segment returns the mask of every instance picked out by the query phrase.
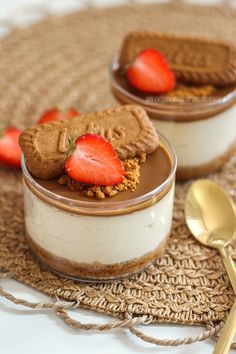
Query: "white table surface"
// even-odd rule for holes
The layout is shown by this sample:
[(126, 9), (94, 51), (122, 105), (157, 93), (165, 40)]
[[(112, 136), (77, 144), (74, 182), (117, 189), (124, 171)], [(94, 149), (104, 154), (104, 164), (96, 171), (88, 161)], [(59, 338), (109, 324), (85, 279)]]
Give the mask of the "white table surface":
[[(215, 342), (211, 340), (173, 348), (167, 347), (158, 347), (144, 342), (130, 334), (128, 330), (123, 330), (119, 329), (104, 333), (93, 331), (85, 332), (81, 331), (77, 331), (69, 327), (59, 318), (54, 313), (42, 310), (35, 311), (17, 306), (0, 297), (0, 354), (64, 354), (66, 353), (71, 354), (77, 353), (89, 354), (93, 353), (100, 354), (133, 354), (146, 353), (150, 354), (158, 352), (160, 354), (168, 353), (179, 354), (197, 354), (202, 353), (207, 354), (212, 353)], [(60, 15), (66, 12), (82, 9), (86, 0), (2, 0), (0, 3), (0, 23), (13, 24), (20, 26), (25, 26), (35, 21), (39, 21), (41, 17), (37, 15), (37, 9), (43, 5), (53, 13)], [(200, 333), (205, 329), (197, 327), (164, 325), (150, 325), (143, 328), (145, 333), (160, 338), (176, 338), (190, 336), (194, 334)], [(51, 302), (50, 298), (18, 282), (11, 279), (1, 279), (0, 284), (3, 288), (18, 297), (37, 302), (40, 301)], [(80, 310), (76, 313), (72, 313), (73, 318), (78, 319), (83, 322), (89, 322), (104, 323), (113, 319), (107, 316), (84, 310)], [(101, 6), (119, 4), (122, 0), (91, 0), (92, 3)], [(206, 4), (219, 4), (224, 0), (187, 0), (185, 1)], [(0, 35), (5, 35), (7, 31), (6, 27), (0, 25)], [(228, 0), (232, 5), (236, 7), (236, 0)], [(168, 0), (159, 0), (159, 2), (167, 2)], [(145, 0), (140, 0), (140, 2), (145, 2)], [(231, 354), (236, 351), (230, 351)]]

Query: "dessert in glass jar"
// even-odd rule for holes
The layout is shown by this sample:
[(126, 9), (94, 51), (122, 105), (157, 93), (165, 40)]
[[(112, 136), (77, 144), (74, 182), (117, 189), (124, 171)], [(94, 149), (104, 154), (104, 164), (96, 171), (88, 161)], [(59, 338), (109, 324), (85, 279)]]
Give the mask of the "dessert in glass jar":
[[(37, 257), (55, 271), (76, 279), (91, 281), (107, 281), (130, 275), (143, 269), (153, 262), (163, 251), (171, 230), (176, 164), (176, 157), (173, 149), (169, 143), (161, 134), (157, 134), (143, 109), (135, 106), (127, 106), (92, 114), (83, 115), (61, 122), (53, 122), (27, 129), (21, 136), (21, 146), (25, 156), (22, 161), (25, 211), (26, 238)], [(63, 147), (71, 137), (75, 138), (75, 146), (69, 158), (65, 153), (68, 146)], [(50, 136), (51, 141), (50, 146), (44, 145)], [(126, 121), (132, 121), (132, 130), (129, 125)], [(118, 166), (120, 162), (122, 169)]]
[[(173, 145), (178, 158), (177, 179), (184, 180), (209, 174), (221, 168), (233, 153), (236, 147), (236, 52), (234, 48), (224, 43), (193, 38), (179, 37), (148, 32), (134, 32), (127, 36), (122, 47), (120, 54), (115, 57), (112, 63), (110, 72), (112, 92), (121, 104), (133, 103), (141, 105), (146, 111), (157, 129), (164, 134)], [(160, 55), (165, 54), (159, 59), (157, 51)]]

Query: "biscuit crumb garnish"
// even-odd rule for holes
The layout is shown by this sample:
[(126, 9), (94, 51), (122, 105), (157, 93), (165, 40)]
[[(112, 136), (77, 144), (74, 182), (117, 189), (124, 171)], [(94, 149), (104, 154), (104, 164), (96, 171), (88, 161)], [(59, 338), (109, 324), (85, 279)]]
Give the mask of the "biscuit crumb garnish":
[(135, 191), (140, 181), (140, 165), (146, 161), (146, 154), (143, 154), (138, 157), (128, 159), (124, 161), (125, 176), (122, 182), (112, 186), (98, 186), (86, 184), (78, 182), (70, 177), (69, 175), (65, 174), (58, 179), (58, 184), (66, 186), (73, 191), (83, 194), (90, 198), (95, 198), (101, 200), (107, 197), (112, 197), (123, 191), (132, 190), (130, 191)]
[(175, 89), (172, 91), (166, 94), (167, 97), (185, 98), (198, 97), (203, 97), (212, 95), (216, 90), (214, 86), (210, 85), (198, 86), (193, 86), (177, 85)]

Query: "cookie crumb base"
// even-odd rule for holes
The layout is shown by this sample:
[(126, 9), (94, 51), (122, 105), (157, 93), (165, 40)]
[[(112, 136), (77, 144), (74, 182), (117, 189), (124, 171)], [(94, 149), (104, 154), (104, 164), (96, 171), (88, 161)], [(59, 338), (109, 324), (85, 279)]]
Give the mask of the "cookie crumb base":
[(103, 264), (99, 262), (87, 263), (79, 263), (53, 254), (40, 246), (31, 238), (29, 234), (26, 234), (27, 241), (34, 253), (42, 262), (58, 273), (71, 278), (88, 281), (105, 281), (114, 280), (132, 275), (141, 271), (153, 263), (157, 258), (161, 256), (164, 251), (169, 240), (170, 233), (168, 233), (160, 244), (153, 251), (149, 252), (142, 256), (128, 261), (112, 264)]

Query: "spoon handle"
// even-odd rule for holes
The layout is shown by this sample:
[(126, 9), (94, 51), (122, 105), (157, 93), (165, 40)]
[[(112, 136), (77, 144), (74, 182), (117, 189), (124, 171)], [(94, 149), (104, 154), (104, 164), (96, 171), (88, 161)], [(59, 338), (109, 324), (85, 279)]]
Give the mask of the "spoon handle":
[(216, 345), (213, 354), (227, 354), (229, 350), (235, 333), (236, 325), (236, 300), (235, 300), (233, 305), (228, 316)]
[(233, 260), (231, 256), (228, 255), (226, 249), (223, 247), (222, 246), (219, 250), (223, 258), (224, 265), (225, 267), (229, 278), (235, 294), (236, 294), (236, 268)]

